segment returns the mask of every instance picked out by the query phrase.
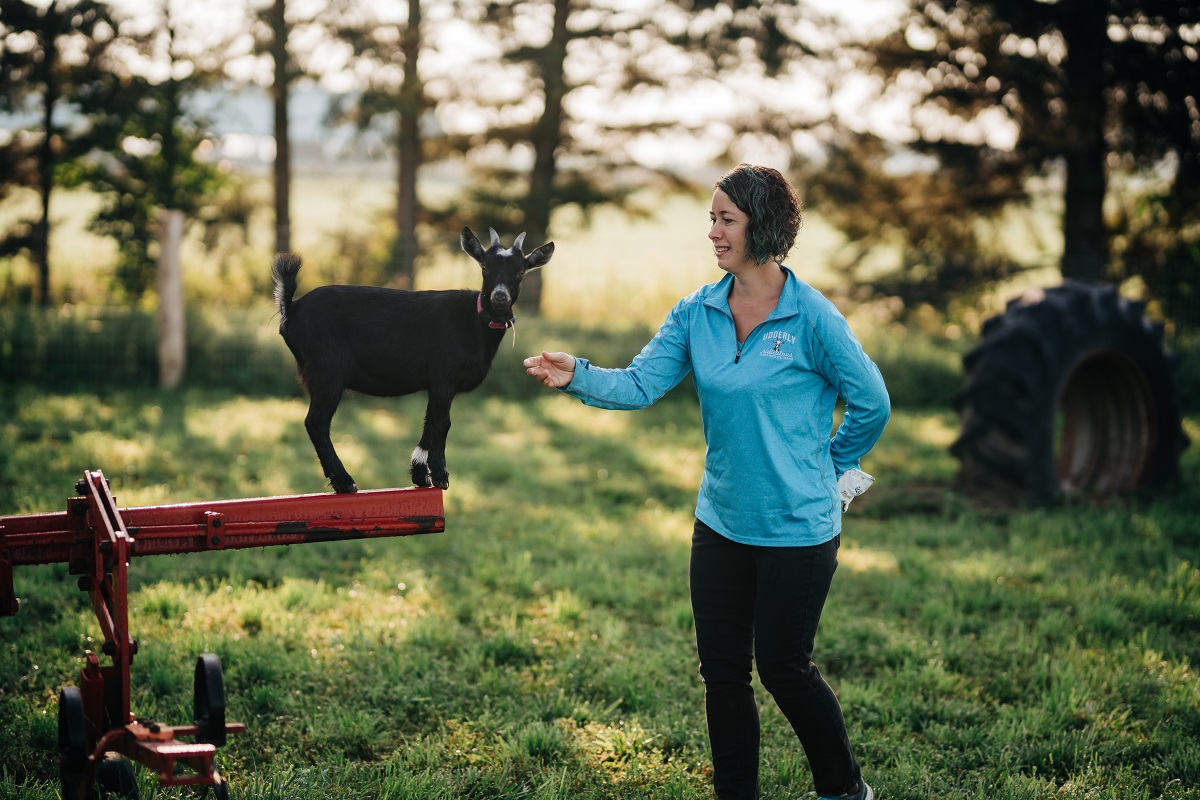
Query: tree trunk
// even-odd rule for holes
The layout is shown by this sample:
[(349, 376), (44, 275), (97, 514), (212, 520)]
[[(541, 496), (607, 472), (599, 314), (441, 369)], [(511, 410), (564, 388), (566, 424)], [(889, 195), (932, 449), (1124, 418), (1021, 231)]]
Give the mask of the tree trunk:
[[(53, 185), (54, 147), (55, 130), (53, 116), (61, 91), (55, 72), (58, 60), (57, 53), (57, 34), (52, 32), (47, 35), (43, 44), (43, 67), (45, 71), (43, 107), (43, 128), (44, 134), (39, 150), (38, 160), (39, 186), (41, 205), (41, 217), (34, 229), (33, 250), (39, 279), (38, 302), (44, 308), (50, 306), (50, 273), (49, 258), (50, 204)], [(58, 12), (57, 3), (52, 3), (46, 14), (46, 20), (57, 19)]]
[[(570, 13), (570, 0), (554, 0), (555, 9), (552, 38), (544, 50), (539, 66), (545, 94), (545, 106), (543, 114), (536, 124), (532, 142), (535, 154), (526, 213), (526, 226), (529, 241), (538, 247), (547, 240), (550, 219), (555, 203), (554, 185), (557, 172), (557, 153), (562, 144), (563, 114), (563, 102), (567, 90), (564, 71), (568, 35), (567, 24)], [(532, 314), (540, 314), (542, 294), (542, 270), (526, 274), (522, 287), (521, 306)]]
[(285, 15), (286, 0), (274, 0), (271, 16), (272, 37), (272, 53), (274, 64), (273, 98), (274, 104), (274, 136), (276, 149), (274, 165), (276, 252), (287, 252), (291, 251), (290, 234), (290, 197), (291, 165), (289, 119), (289, 103), (291, 79), (288, 51), (288, 28)]
[(393, 251), (393, 268), (402, 285), (412, 288), (415, 284), (416, 258), (418, 254), (418, 243), (416, 231), (419, 215), (417, 192), (417, 175), (421, 160), (420, 117), (423, 109), (422, 88), (418, 71), (418, 61), (421, 32), (421, 8), (419, 0), (409, 0), (407, 25), (403, 34), (404, 74), (401, 90), (398, 136), (398, 160), (396, 220), (397, 233)]
[(1070, 117), (1065, 139), (1064, 249), (1061, 264), (1062, 278), (1095, 281), (1104, 279), (1108, 258), (1108, 242), (1103, 213), (1106, 184), (1106, 145), (1104, 137), (1105, 100), (1104, 64), (1107, 39), (1105, 14), (1088, 8), (1077, 8), (1067, 11), (1061, 24), (1069, 50), (1064, 66), (1068, 77), (1068, 113)]
[(178, 387), (184, 375), (186, 354), (185, 320), (180, 253), (184, 216), (182, 211), (169, 209), (159, 209), (158, 216), (160, 251), (157, 274), (158, 310), (158, 350), (160, 386), (165, 389), (172, 390)]
[(52, 106), (47, 98), (45, 121), (45, 134), (39, 157), (39, 187), (41, 198), (41, 216), (34, 228), (33, 250), (39, 278), (38, 303), (44, 308), (50, 306), (50, 278), (49, 257), (50, 207), (52, 189), (53, 151), (52, 139), (54, 134), (50, 122)]

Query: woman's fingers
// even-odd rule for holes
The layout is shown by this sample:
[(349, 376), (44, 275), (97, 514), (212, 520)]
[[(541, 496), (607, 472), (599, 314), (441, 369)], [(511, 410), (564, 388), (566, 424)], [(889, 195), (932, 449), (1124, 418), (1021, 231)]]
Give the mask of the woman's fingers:
[(539, 355), (526, 358), (523, 362), (528, 375), (553, 388), (563, 386), (569, 383), (574, 371), (574, 357), (568, 354), (559, 352), (553, 353), (544, 352)]

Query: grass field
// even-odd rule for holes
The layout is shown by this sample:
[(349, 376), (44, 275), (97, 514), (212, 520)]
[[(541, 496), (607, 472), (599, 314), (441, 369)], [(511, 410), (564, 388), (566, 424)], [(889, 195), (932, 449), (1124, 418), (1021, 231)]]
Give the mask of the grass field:
[[(527, 384), (518, 359), (542, 347), (574, 349), (619, 367), (680, 296), (717, 277), (706, 240), (707, 198), (676, 197), (644, 221), (602, 211), (586, 226), (566, 215), (555, 220), (558, 251), (547, 271), (543, 320), (524, 318), (496, 360), (488, 390), (457, 399), (448, 453), (452, 476), (445, 534), (134, 560), (131, 571), (135, 712), (177, 725), (191, 721), (191, 671), (198, 654), (216, 651), (224, 663), (230, 718), (248, 725), (220, 754), (236, 798), (404, 800), (620, 798), (694, 800), (711, 797), (706, 737), (686, 581), (691, 515), (704, 453), (695, 401), (682, 389), (643, 413), (598, 412)], [(841, 697), (865, 773), (882, 800), (942, 797), (1067, 800), (1200, 800), (1200, 493), (1200, 447), (1185, 452), (1182, 485), (1163, 495), (1039, 511), (989, 509), (955, 490), (949, 447), (959, 423), (948, 407), (966, 340), (950, 340), (942, 319), (914, 335), (864, 306), (851, 318), (900, 402), (883, 439), (863, 466), (879, 479), (847, 516), (840, 567), (818, 641), (817, 660)], [(61, 510), (84, 469), (103, 468), (122, 506), (324, 491), (324, 482), (303, 427), (306, 404), (296, 397), (240, 396), (228, 390), (51, 392), (0, 386), (0, 514)], [(0, 620), (0, 798), (55, 798), (56, 703), (60, 687), (77, 683), (84, 650), (98, 648), (96, 621), (64, 565), (16, 569), (20, 614)], [(390, 203), (387, 180), (307, 178), (298, 181), (293, 212), (295, 247), (307, 259), (301, 288), (355, 279), (353, 254), (377, 253)], [(189, 303), (213, 312), (212, 337), (234, 318), (281, 351), (267, 298), (268, 227), (259, 219), (244, 244), (184, 251)], [(339, 453), (363, 488), (402, 486), (425, 408), (421, 397), (392, 402), (351, 396), (334, 421)], [(80, 306), (104, 302), (112, 246), (81, 231), (95, 197), (61, 192), (55, 205), (54, 285)], [(813, 798), (805, 758), (762, 689), (764, 799)], [(810, 214), (790, 263), (818, 287), (837, 284), (826, 265), (838, 238)], [(478, 268), (463, 254), (434, 257), (417, 280), (420, 288), (475, 286)], [(0, 298), (29, 282), (28, 264), (0, 263)], [(190, 796), (159, 789), (143, 770), (141, 797)], [(1187, 431), (1200, 443), (1200, 419), (1192, 416)], [(129, 345), (125, 327), (108, 336)]]
[[(602, 412), (547, 392), (530, 400), (471, 394), (456, 402), (445, 534), (134, 560), (130, 570), (136, 712), (176, 725), (190, 721), (191, 668), (199, 652), (217, 652), (224, 663), (230, 717), (249, 726), (220, 752), (236, 798), (678, 798), (710, 798), (706, 741), (686, 585), (690, 516), (703, 456), (695, 402), (682, 392), (641, 413)], [(946, 451), (958, 424), (949, 412), (901, 409), (864, 467), (880, 479), (847, 516), (840, 568), (817, 642), (817, 660), (839, 694), (867, 777), (885, 800), (938, 798), (1200, 799), (1200, 546), (1194, 522), (1200, 515), (1200, 460), (1194, 447), (1185, 454), (1183, 486), (1162, 496), (1040, 511), (1000, 511), (978, 507), (951, 487), (955, 464)], [(102, 468), (122, 506), (323, 490), (322, 478), (303, 429), (304, 402), (211, 392), (39, 394), (20, 389), (0, 395), (0, 513), (59, 510), (85, 468)], [(64, 565), (16, 569), (20, 614), (0, 620), (0, 798), (55, 798), (57, 691), (75, 682), (85, 648), (96, 647), (97, 625)], [(340, 453), (363, 488), (404, 485), (407, 461), (424, 413), (420, 397), (391, 402), (355, 397), (345, 402), (334, 425)], [(812, 798), (806, 764), (785, 723), (762, 690), (764, 798)], [(190, 795), (156, 788), (153, 776), (141, 771), (142, 798)]]
[[(665, 199), (638, 198), (654, 212), (648, 216), (631, 216), (612, 208), (599, 208), (586, 220), (572, 206), (558, 210), (552, 224), (557, 253), (545, 272), (544, 318), (592, 325), (631, 324), (656, 327), (678, 298), (719, 277), (707, 238), (710, 193), (702, 188), (696, 195), (677, 194)], [(368, 176), (302, 175), (295, 180), (292, 207), (292, 248), (306, 260), (300, 291), (325, 283), (380, 283), (384, 277), (374, 273), (387, 252), (393, 229), (394, 186), (388, 174)], [(244, 307), (270, 299), (269, 263), (274, 243), (270, 185), (264, 178), (250, 178), (248, 192), (259, 208), (243, 235), (227, 234), (205, 243), (195, 230), (185, 241), (182, 254), (185, 289), (191, 307)], [(111, 285), (116, 252), (114, 241), (91, 234), (86, 226), (102, 202), (88, 191), (56, 191), (52, 205), (51, 284), (55, 304), (97, 306), (113, 303)], [(821, 289), (842, 288), (846, 280), (830, 263), (844, 238), (813, 211), (806, 209), (802, 229), (787, 263), (804, 279)], [(430, 248), (419, 266), (417, 288), (462, 288), (478, 286), (478, 266), (454, 245), (458, 231), (441, 231), (450, 249)], [(1028, 231), (1056, 218), (1048, 214), (1010, 224), (1014, 254), (1026, 264), (1054, 263), (1053, 246)], [(0, 259), (0, 299), (33, 294), (36, 279), (31, 265), (25, 258)], [(0, 204), (0, 231), (37, 212), (36, 195), (25, 190)], [(1006, 299), (1027, 285), (1058, 281), (1055, 271), (1033, 271), (980, 306), (980, 313), (999, 311)], [(155, 305), (152, 292), (141, 301), (149, 309)], [(501, 231), (505, 243), (519, 231)]]

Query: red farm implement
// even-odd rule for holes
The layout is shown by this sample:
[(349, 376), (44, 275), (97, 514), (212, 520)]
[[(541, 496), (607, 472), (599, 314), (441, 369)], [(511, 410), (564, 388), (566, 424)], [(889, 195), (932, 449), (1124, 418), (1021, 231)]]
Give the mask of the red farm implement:
[(14, 615), (19, 607), (13, 581), (13, 566), (64, 562), (89, 596), (103, 636), (102, 654), (112, 662), (102, 666), (98, 654), (87, 651), (79, 685), (61, 690), (58, 712), (58, 756), (63, 800), (90, 800), (98, 787), (103, 795), (137, 796), (131, 761), (158, 772), (160, 786), (209, 785), (218, 798), (229, 797), (228, 785), (215, 766), (215, 752), (229, 734), (243, 732), (246, 726), (226, 721), (224, 681), (218, 656), (201, 654), (195, 668), (193, 725), (170, 726), (131, 714), (130, 664), (139, 647), (129, 628), (127, 569), (131, 558), (147, 556), (438, 532), (445, 530), (441, 490), (430, 488), (385, 489), (348, 494), (311, 494), (118, 509), (102, 472), (90, 470), (76, 486), (77, 497), (68, 499), (66, 512), (0, 517), (0, 615)]

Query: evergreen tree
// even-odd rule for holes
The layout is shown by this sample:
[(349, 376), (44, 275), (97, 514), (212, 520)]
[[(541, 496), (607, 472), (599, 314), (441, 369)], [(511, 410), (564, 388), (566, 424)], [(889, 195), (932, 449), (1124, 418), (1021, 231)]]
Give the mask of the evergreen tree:
[[(318, 15), (306, 14), (293, 10), (302, 4), (285, 0), (248, 0), (247, 11), (250, 51), (262, 60), (269, 61), (269, 69), (262, 72), (270, 75), (270, 92), (272, 103), (272, 129), (275, 142), (275, 154), (273, 168), (275, 231), (275, 252), (286, 252), (292, 250), (291, 194), (293, 171), (292, 146), (290, 130), (290, 111), (293, 87), (302, 79), (315, 77), (310, 63), (312, 55), (293, 43), (298, 38), (303, 42), (314, 29), (323, 29)], [(230, 48), (235, 52), (245, 52), (245, 44)]]
[[(655, 92), (674, 82), (687, 82), (691, 64), (683, 46), (671, 40), (670, 30), (687, 22), (675, 7), (604, 0), (497, 0), (490, 2), (464, 2), (460, 17), (470, 25), (485, 56), (457, 70), (439, 113), (447, 145), (462, 155), (471, 184), (469, 194), (441, 214), (443, 221), (527, 234), (527, 241), (538, 245), (550, 238), (551, 219), (555, 209), (572, 204), (586, 216), (598, 205), (613, 204), (633, 213), (649, 213), (633, 197), (639, 188), (677, 189), (684, 182), (670, 169), (637, 158), (633, 146), (640, 137), (685, 129), (662, 104), (654, 104)], [(525, 276), (521, 306), (532, 314), (540, 310), (542, 271)]]
[[(885, 80), (881, 100), (894, 93), (917, 98), (909, 150), (919, 156), (919, 168), (896, 170), (896, 152), (872, 136), (846, 133), (835, 143), (833, 164), (813, 176), (819, 201), (843, 205), (839, 218), (861, 242), (902, 239), (908, 270), (898, 281), (913, 287), (950, 277), (955, 270), (972, 280), (1003, 276), (1016, 267), (980, 240), (980, 232), (1007, 205), (1029, 199), (1034, 177), (1061, 186), (1063, 250), (1060, 267), (1064, 278), (1117, 280), (1139, 274), (1165, 303), (1196, 289), (1200, 244), (1200, 5), (1152, 0), (913, 0), (897, 31), (865, 45), (866, 65)], [(854, 209), (856, 191), (864, 194), (866, 208)], [(1014, 132), (1010, 142), (994, 135), (1005, 128)]]
[(77, 143), (64, 176), (72, 185), (86, 185), (103, 196), (103, 206), (91, 224), (92, 230), (115, 239), (118, 245), (115, 285), (126, 300), (137, 302), (153, 284), (160, 243), (156, 226), (158, 209), (180, 210), (189, 222), (245, 223), (248, 209), (236, 200), (217, 210), (211, 202), (230, 186), (230, 177), (215, 164), (201, 158), (201, 151), (212, 146), (206, 122), (189, 100), (212, 83), (220, 72), (220, 54), (181, 55), (176, 28), (167, 14), (159, 27), (138, 39), (144, 60), (137, 72), (128, 67), (110, 72), (75, 97), (81, 111), (89, 119), (95, 139)]
[(40, 195), (40, 217), (22, 222), (0, 238), (0, 257), (27, 252), (36, 265), (38, 276), (38, 303), (48, 307), (51, 297), (49, 240), (51, 197), (56, 184), (55, 172), (66, 151), (92, 145), (96, 134), (84, 121), (80, 124), (68, 124), (69, 115), (78, 108), (74, 98), (102, 79), (110, 65), (109, 51), (117, 36), (118, 25), (105, 2), (52, 0), (48, 5), (31, 3), (24, 0), (5, 0), (0, 18), (0, 111), (15, 113), (37, 112), (37, 122), (0, 146), (0, 198), (11, 185), (33, 187)]
[(390, 259), (390, 272), (403, 285), (411, 287), (415, 284), (417, 258), (420, 252), (418, 226), (422, 216), (417, 192), (419, 167), (427, 160), (421, 129), (430, 108), (420, 67), (420, 56), (426, 46), (424, 29), (427, 24), (420, 0), (407, 0), (404, 20), (381, 20), (377, 14), (352, 1), (331, 8), (327, 16), (334, 34), (351, 47), (349, 70), (362, 77), (362, 89), (335, 103), (332, 116), (337, 120), (351, 122), (360, 130), (382, 129), (396, 160), (395, 236)]

